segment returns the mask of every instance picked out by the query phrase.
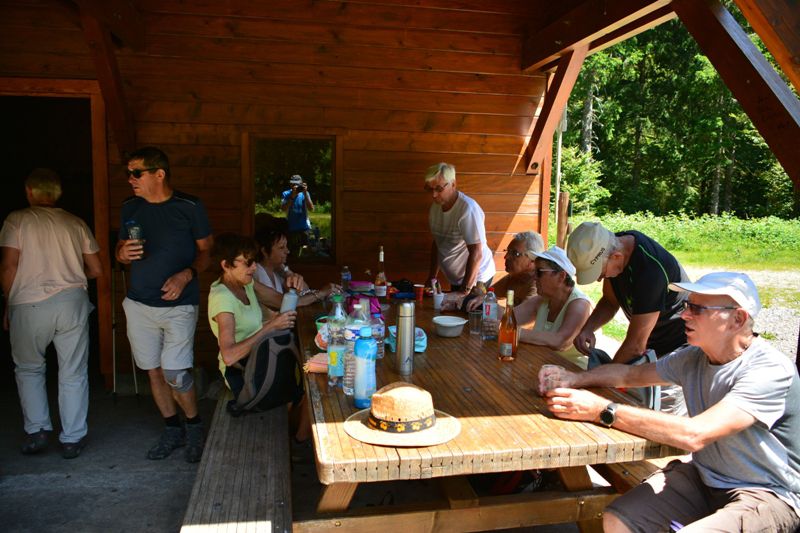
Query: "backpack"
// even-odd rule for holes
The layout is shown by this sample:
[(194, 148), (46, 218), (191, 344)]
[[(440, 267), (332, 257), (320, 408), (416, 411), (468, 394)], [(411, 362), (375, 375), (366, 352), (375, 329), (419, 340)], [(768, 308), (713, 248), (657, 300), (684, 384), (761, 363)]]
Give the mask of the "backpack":
[(229, 413), (235, 417), (250, 411), (257, 412), (267, 410), (290, 403), (297, 403), (303, 396), (302, 374), (298, 362), (298, 352), (293, 333), (288, 329), (270, 333), (257, 344), (253, 346), (249, 355), (235, 365), (226, 368), (225, 377), (235, 398), (229, 402), (227, 408)]

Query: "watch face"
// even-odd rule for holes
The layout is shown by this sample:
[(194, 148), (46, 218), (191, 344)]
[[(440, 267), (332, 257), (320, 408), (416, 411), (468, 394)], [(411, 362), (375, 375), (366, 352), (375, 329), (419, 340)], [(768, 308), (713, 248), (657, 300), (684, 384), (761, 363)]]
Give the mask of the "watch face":
[(600, 414), (600, 418), (602, 423), (607, 426), (611, 426), (615, 421), (616, 418), (615, 413), (616, 409), (616, 405), (612, 403), (607, 406)]

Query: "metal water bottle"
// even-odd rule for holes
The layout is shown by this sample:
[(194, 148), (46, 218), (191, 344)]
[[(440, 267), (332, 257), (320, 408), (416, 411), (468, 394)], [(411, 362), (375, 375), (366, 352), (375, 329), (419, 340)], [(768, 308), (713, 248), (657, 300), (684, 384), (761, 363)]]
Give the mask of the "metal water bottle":
[(413, 364), (415, 337), (415, 307), (413, 302), (405, 302), (400, 305), (398, 309), (398, 315), (396, 331), (397, 333), (397, 350), (395, 356), (395, 364), (397, 372), (403, 376), (408, 376), (412, 374), (413, 370)]

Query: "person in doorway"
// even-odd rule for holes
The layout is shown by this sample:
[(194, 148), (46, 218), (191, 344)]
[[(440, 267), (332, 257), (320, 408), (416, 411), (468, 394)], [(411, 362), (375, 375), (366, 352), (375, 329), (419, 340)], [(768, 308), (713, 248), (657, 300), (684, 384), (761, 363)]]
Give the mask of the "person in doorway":
[[(596, 339), (594, 332), (612, 319), (620, 308), (630, 322), (625, 338), (613, 357), (614, 363), (629, 363), (643, 355), (647, 349), (652, 349), (659, 358), (686, 344), (686, 336), (680, 316), (686, 295), (669, 289), (669, 283), (689, 281), (688, 276), (676, 258), (653, 239), (637, 231), (625, 231), (613, 233), (597, 222), (584, 222), (573, 231), (568, 240), (567, 254), (577, 271), (577, 283), (583, 285), (598, 281), (604, 282), (602, 296), (589, 318), (574, 341), (577, 350), (591, 358)], [(662, 387), (661, 392), (661, 410), (677, 414), (685, 413), (685, 407), (679, 390), (674, 387)]]
[[(201, 460), (204, 439), (202, 422), (198, 414), (193, 374), (193, 345), (199, 305), (199, 285), (197, 277), (209, 264), (213, 240), (206, 210), (199, 199), (173, 189), (170, 184), (170, 166), (166, 154), (153, 146), (132, 152), (127, 161), (127, 177), (135, 195), (123, 202), (116, 258), (121, 263), (131, 265), (130, 285), (123, 306), (126, 315), (128, 336), (137, 366), (147, 371), (154, 400), (165, 422), (165, 428), (159, 440), (147, 453), (147, 459), (165, 459), (174, 449), (185, 446), (185, 458), (188, 463)], [(178, 405), (186, 418), (185, 425), (179, 419)]]
[(535, 254), (536, 296), (515, 307), (515, 315), (521, 327), (519, 341), (527, 343), (546, 346), (556, 351), (563, 357), (585, 369), (587, 365), (586, 357), (575, 349), (573, 342), (591, 313), (591, 304), (589, 298), (576, 287), (574, 279), (576, 271), (563, 249), (555, 246), (546, 251)]
[(3, 319), (5, 329), (9, 329), (12, 353), (26, 436), (21, 450), (23, 454), (35, 454), (46, 449), (52, 427), (47, 400), (45, 351), (50, 343), (54, 344), (58, 358), (59, 408), (61, 431), (59, 437), (64, 459), (76, 458), (84, 448), (88, 427), (87, 421), (89, 392), (88, 377), (89, 333), (88, 316), (94, 308), (88, 299), (87, 280), (103, 275), (98, 245), (83, 220), (55, 206), (62, 193), (61, 182), (57, 174), (50, 169), (35, 169), (25, 181), (25, 191), (30, 207), (10, 213), (0, 231), (0, 280), (7, 303)]
[[(696, 283), (672, 282), (669, 289), (688, 295), (682, 313), (689, 345), (677, 350), (653, 363), (638, 365), (607, 364), (585, 373), (573, 373), (560, 369), (542, 369), (539, 374), (539, 390), (545, 394), (549, 409), (556, 417), (573, 420), (593, 421), (691, 452), (690, 462), (674, 461), (630, 491), (613, 501), (604, 512), (603, 525), (606, 532), (655, 531), (794, 532), (800, 524), (800, 442), (797, 425), (800, 418), (800, 379), (790, 359), (755, 334), (752, 326), (761, 306), (756, 286), (746, 274), (716, 271), (701, 277)], [(636, 387), (672, 383), (682, 387), (689, 416), (678, 416), (615, 403), (583, 389), (587, 387)], [(546, 390), (551, 379), (556, 387)]]
[(477, 282), (483, 282), (485, 286), (490, 286), (496, 271), (492, 252), (487, 245), (484, 222), (485, 216), (479, 205), (471, 198), (457, 190), (455, 166), (442, 162), (429, 167), (425, 176), (425, 190), (432, 194), (433, 200), (429, 213), (429, 224), (433, 239), (428, 280), (435, 278), (441, 268), (450, 284), (452, 291), (468, 295)]
[(312, 201), (308, 188), (308, 184), (304, 181), (300, 175), (294, 175), (289, 180), (290, 188), (282, 193), (281, 209), (286, 213), (288, 225), (289, 240), (292, 248), (299, 255), (303, 247), (308, 244), (308, 232), (311, 228), (311, 224), (308, 216), (308, 211), (314, 211), (315, 207)]

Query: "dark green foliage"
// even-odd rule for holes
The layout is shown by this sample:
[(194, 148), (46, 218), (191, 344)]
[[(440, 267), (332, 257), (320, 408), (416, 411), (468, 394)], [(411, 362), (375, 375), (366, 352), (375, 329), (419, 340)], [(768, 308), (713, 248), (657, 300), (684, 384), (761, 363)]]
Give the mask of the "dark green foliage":
[(254, 151), (253, 172), (255, 179), (255, 202), (267, 211), (279, 210), (281, 193), (289, 188), (289, 180), (292, 175), (299, 173), (308, 184), (309, 190), (315, 203), (331, 203), (332, 191), (332, 159), (333, 141), (325, 139), (307, 139), (265, 138), (254, 138)]

